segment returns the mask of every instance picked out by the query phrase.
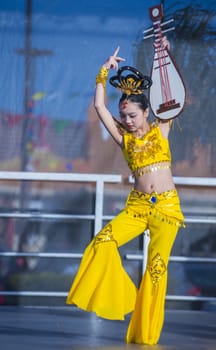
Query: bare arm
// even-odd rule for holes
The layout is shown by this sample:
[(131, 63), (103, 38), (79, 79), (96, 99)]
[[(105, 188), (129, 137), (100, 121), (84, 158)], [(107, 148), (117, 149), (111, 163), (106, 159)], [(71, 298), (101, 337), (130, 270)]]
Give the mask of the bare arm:
[[(107, 108), (105, 104), (105, 91), (103, 84), (99, 82), (96, 85), (94, 100), (94, 106), (100, 119), (116, 143), (120, 146), (122, 145), (122, 137), (110, 112)], [(102, 67), (108, 69), (108, 70), (113, 69), (118, 70), (118, 63), (124, 61), (124, 59), (118, 56), (117, 56), (119, 51), (119, 47), (115, 50), (114, 55), (109, 57), (103, 65)]]
[[(164, 138), (168, 138), (171, 125), (172, 125), (172, 120), (160, 120), (159, 122), (159, 126), (161, 131)], [(162, 45), (160, 46), (165, 49), (166, 47), (169, 51), (170, 49), (170, 45), (169, 41), (168, 41), (166, 36), (164, 36), (163, 38), (162, 36), (161, 43), (158, 45)]]
[(160, 120), (159, 122), (159, 126), (162, 134), (164, 138), (168, 138), (170, 130), (172, 124), (172, 120)]

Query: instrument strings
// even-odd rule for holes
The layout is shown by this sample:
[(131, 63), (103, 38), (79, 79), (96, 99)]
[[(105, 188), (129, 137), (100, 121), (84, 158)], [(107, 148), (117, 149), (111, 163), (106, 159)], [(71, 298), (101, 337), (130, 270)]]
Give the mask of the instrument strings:
[[(157, 54), (159, 69), (160, 73), (161, 89), (163, 103), (166, 105), (169, 101), (172, 101), (172, 95), (169, 78), (167, 67), (167, 66), (169, 63), (167, 60), (168, 54), (167, 56), (166, 51), (161, 45), (157, 50)], [(159, 25), (158, 29), (158, 33), (157, 36), (161, 44), (162, 36), (163, 38), (162, 31), (160, 25)]]

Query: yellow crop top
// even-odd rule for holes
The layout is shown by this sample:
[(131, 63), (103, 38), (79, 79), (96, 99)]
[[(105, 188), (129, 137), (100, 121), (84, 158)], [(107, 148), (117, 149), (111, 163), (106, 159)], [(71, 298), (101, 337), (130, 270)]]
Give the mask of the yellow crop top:
[(150, 173), (157, 170), (162, 169), (166, 169), (171, 167), (171, 154), (168, 139), (164, 138), (159, 127), (158, 123), (152, 123), (149, 132), (140, 138), (135, 137), (132, 133), (124, 132), (123, 135), (123, 154), (133, 175), (141, 176), (145, 173)]

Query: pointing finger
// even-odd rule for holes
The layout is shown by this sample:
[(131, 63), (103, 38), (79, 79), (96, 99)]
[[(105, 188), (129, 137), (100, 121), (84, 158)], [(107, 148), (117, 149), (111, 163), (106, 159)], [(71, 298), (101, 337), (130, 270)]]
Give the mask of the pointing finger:
[(116, 57), (116, 60), (119, 62), (124, 62), (126, 60), (124, 58), (120, 57)]
[(118, 46), (113, 55), (115, 57), (116, 57), (120, 49), (120, 47)]

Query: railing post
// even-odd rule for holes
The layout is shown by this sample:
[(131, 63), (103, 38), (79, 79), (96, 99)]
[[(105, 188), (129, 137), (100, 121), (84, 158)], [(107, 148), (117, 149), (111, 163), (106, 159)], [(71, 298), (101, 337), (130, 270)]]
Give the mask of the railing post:
[(146, 270), (148, 254), (148, 247), (150, 239), (150, 233), (149, 229), (148, 229), (144, 231), (143, 238), (143, 250), (142, 267), (142, 275), (144, 275), (145, 270)]
[(97, 179), (96, 184), (95, 203), (95, 212), (94, 231), (94, 235), (95, 235), (101, 230), (103, 223), (103, 206), (104, 188), (104, 180), (102, 179)]

